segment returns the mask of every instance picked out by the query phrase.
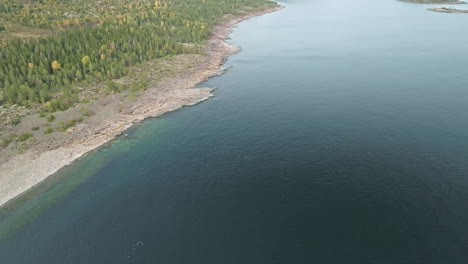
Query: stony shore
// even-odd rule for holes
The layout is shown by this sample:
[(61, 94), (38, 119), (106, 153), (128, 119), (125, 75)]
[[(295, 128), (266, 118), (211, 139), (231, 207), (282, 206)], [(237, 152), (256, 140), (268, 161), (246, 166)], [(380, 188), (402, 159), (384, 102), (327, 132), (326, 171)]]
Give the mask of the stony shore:
[(451, 13), (468, 13), (468, 10), (453, 9), (445, 8), (429, 8), (428, 10), (436, 12)]
[(93, 108), (95, 114), (84, 122), (75, 127), (67, 133), (63, 133), (53, 140), (43, 141), (39, 140), (23, 153), (2, 157), (0, 164), (0, 207), (9, 201), (33, 187), (63, 167), (68, 165), (85, 154), (116, 138), (132, 125), (145, 119), (160, 116), (165, 113), (173, 111), (185, 106), (193, 105), (212, 97), (212, 88), (193, 88), (198, 84), (220, 73), (220, 68), (226, 57), (237, 52), (238, 48), (225, 42), (233, 26), (241, 21), (251, 17), (279, 10), (283, 6), (274, 6), (259, 10), (247, 11), (234, 17), (227, 17), (225, 22), (215, 28), (212, 36), (207, 43), (205, 52), (207, 56), (198, 56), (194, 62), (196, 66), (192, 67), (169, 78), (163, 78), (153, 85), (136, 99), (123, 104), (118, 95), (101, 98), (95, 104), (101, 106), (97, 109)]

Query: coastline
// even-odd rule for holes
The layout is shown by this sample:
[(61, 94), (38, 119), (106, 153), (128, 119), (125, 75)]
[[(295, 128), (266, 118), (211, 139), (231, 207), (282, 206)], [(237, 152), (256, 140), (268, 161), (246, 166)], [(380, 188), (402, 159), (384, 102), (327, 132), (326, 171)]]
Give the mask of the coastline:
[(468, 10), (453, 9), (445, 8), (428, 8), (427, 10), (436, 12), (449, 13), (468, 13)]
[(161, 81), (158, 85), (147, 90), (131, 103), (123, 106), (120, 101), (115, 102), (113, 95), (111, 100), (107, 97), (106, 107), (102, 108), (91, 120), (74, 129), (74, 133), (64, 136), (63, 145), (57, 146), (47, 146), (47, 142), (41, 146), (34, 149), (30, 149), (21, 154), (15, 155), (0, 164), (0, 207), (32, 188), (62, 168), (70, 164), (87, 153), (115, 139), (133, 125), (148, 118), (157, 117), (185, 106), (194, 105), (212, 97), (213, 88), (193, 88), (198, 84), (204, 82), (209, 78), (220, 74), (222, 65), (227, 57), (239, 51), (237, 47), (225, 42), (234, 25), (249, 18), (277, 11), (284, 7), (280, 5), (274, 5), (262, 9), (244, 12), (236, 16), (228, 16), (225, 21), (213, 29), (213, 33), (207, 42), (204, 58), (200, 59), (200, 64), (187, 71)]
[(401, 1), (410, 3), (421, 4), (466, 4), (466, 2), (465, 1), (455, 0), (451, 1), (437, 0), (424, 1), (418, 0), (399, 0)]

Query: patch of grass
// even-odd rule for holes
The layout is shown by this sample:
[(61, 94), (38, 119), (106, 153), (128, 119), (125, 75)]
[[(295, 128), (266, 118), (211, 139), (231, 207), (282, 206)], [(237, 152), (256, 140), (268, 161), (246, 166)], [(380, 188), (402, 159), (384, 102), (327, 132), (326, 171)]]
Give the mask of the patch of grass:
[(49, 134), (53, 133), (53, 128), (49, 127), (45, 130), (44, 131), (43, 133), (45, 134)]
[(28, 139), (33, 137), (33, 134), (26, 132), (27, 133), (20, 134), (17, 139), (20, 142), (24, 142), (28, 140)]
[(12, 125), (16, 126), (21, 123), (21, 120), (18, 118), (16, 118), (12, 120)]
[(32, 126), (32, 131), (38, 131), (40, 128), (41, 127), (35, 126), (33, 128)]
[(70, 120), (66, 122), (59, 122), (57, 125), (57, 130), (61, 132), (65, 132), (66, 131), (70, 128), (75, 126), (78, 123), (80, 123), (84, 120), (81, 118), (77, 119)]
[(53, 122), (55, 120), (55, 116), (53, 115), (51, 115), (47, 117), (47, 121), (49, 122)]
[(95, 113), (95, 112), (91, 110), (88, 110), (84, 112), (83, 115), (85, 117), (90, 117), (94, 115)]
[(4, 147), (4, 148), (10, 145), (12, 141), (13, 140), (11, 140), (7, 138), (3, 138), (2, 141), (2, 147)]
[(18, 136), (14, 133), (10, 133), (8, 136), (2, 139), (2, 147), (6, 147), (8, 146), (16, 140)]

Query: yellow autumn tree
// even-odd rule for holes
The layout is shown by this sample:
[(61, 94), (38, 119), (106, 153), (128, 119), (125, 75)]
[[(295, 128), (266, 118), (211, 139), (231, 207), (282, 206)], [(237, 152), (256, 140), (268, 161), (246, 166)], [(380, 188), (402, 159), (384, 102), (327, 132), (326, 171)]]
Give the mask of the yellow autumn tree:
[(81, 61), (84, 65), (88, 65), (90, 62), (90, 57), (88, 56), (84, 56), (81, 60)]
[(52, 112), (53, 110), (52, 103), (49, 101), (48, 101), (43, 105), (49, 110), (47, 111)]
[(53, 70), (53, 71), (57, 71), (61, 69), (61, 64), (56, 60), (54, 60), (51, 64), (51, 66)]
[(160, 1), (156, 0), (154, 4), (154, 8), (157, 9), (163, 9), (167, 8), (167, 3), (163, 2), (165, 1)]

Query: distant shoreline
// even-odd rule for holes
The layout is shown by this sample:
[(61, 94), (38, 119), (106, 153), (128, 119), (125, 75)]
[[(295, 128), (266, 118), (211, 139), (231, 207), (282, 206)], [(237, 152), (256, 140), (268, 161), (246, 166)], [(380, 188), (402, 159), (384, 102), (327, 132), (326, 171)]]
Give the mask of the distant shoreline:
[[(151, 117), (158, 117), (165, 113), (174, 111), (184, 106), (190, 106), (211, 98), (213, 89), (209, 88), (199, 88), (193, 89), (196, 85), (208, 79), (221, 73), (220, 67), (224, 63), (225, 58), (239, 51), (238, 48), (225, 42), (234, 25), (249, 18), (280, 10), (284, 6), (274, 5), (255, 10), (245, 11), (236, 16), (228, 16), (224, 22), (214, 28), (213, 33), (207, 43), (205, 50), (206, 56), (200, 56), (194, 59), (194, 66), (186, 71), (178, 73), (173, 77), (164, 79), (154, 87), (147, 90), (133, 102), (127, 105), (109, 96), (101, 99), (102, 109), (74, 131), (60, 139), (65, 143), (57, 147), (47, 146), (47, 142), (40, 142), (32, 148), (12, 157), (0, 164), (0, 207), (32, 188), (62, 168), (69, 165), (74, 161), (90, 151), (94, 150), (117, 137), (134, 124)], [(173, 59), (177, 60), (177, 56)]]
[(468, 13), (468, 10), (453, 9), (445, 8), (428, 8), (428, 10), (436, 12), (451, 13)]
[(453, 0), (455, 1), (439, 0), (400, 0), (400, 1), (412, 3), (425, 4), (465, 4), (467, 3), (463, 1)]

